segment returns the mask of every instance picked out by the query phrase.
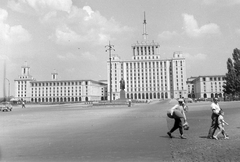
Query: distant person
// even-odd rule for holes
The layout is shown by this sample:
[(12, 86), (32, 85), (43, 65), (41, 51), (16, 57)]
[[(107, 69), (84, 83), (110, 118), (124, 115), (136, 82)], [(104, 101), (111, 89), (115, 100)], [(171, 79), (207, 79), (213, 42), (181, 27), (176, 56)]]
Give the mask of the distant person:
[(22, 102), (22, 108), (27, 108), (25, 106), (25, 102), (23, 100)]
[(128, 102), (128, 107), (131, 107), (132, 103), (131, 99), (129, 99)]
[(182, 97), (183, 101), (182, 105), (185, 113), (186, 112), (188, 111), (188, 107), (187, 103), (184, 98), (185, 97)]
[[(168, 111), (167, 115), (169, 118), (173, 118), (175, 120), (174, 125), (169, 132), (167, 132), (168, 135), (171, 139), (172, 137), (172, 135), (171, 135), (175, 130), (179, 129), (180, 134), (180, 138), (185, 139), (187, 138), (183, 135), (183, 125), (187, 125), (188, 124), (187, 121), (185, 113), (184, 104), (184, 100), (180, 98), (178, 101), (178, 104), (173, 107)], [(182, 124), (182, 123), (182, 118), (184, 122), (184, 124)]]
[(212, 114), (211, 117), (212, 120), (210, 128), (208, 134), (207, 138), (211, 139), (215, 138), (213, 136), (215, 132), (218, 127), (218, 118), (220, 110), (221, 110), (219, 104), (218, 105), (218, 100), (217, 98), (213, 98), (213, 101), (211, 105)]
[(212, 137), (217, 140), (218, 140), (218, 136), (221, 132), (223, 134), (224, 138), (225, 139), (229, 139), (229, 138), (226, 133), (224, 127), (225, 123), (226, 125), (230, 125), (226, 122), (225, 122), (224, 118), (223, 115), (224, 117), (224, 112), (221, 110), (220, 110), (218, 118), (218, 128), (220, 129), (218, 133), (214, 136)]

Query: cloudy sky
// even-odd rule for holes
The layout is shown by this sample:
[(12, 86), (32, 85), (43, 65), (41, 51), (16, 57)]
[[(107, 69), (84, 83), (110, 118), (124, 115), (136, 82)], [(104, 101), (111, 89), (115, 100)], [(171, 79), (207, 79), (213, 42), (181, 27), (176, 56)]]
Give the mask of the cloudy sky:
[(2, 90), (3, 84), (3, 60), (5, 59), (7, 63), (7, 72), (6, 76), (11, 82), (11, 94), (14, 94), (14, 80), (21, 72), (21, 67), (26, 60), (31, 69), (31, 75), (38, 80), (50, 80), (52, 71), (53, 72), (55, 68), (59, 75), (59, 80), (82, 79), (107, 80), (107, 70), (106, 63), (108, 59), (108, 53), (104, 50), (109, 41), (114, 45), (115, 50), (114, 54), (118, 54), (123, 60), (130, 60), (132, 55), (131, 45), (138, 41), (142, 41), (143, 21), (143, 13), (146, 12), (148, 40), (160, 43), (160, 54), (162, 59), (172, 57), (173, 52), (181, 50), (186, 58), (187, 68), (187, 77), (205, 75), (225, 74), (227, 70), (226, 65), (227, 58), (232, 57), (232, 52), (234, 48), (240, 48), (240, 23), (239, 19), (240, 11), (240, 0), (126, 0), (5, 0), (0, 2), (0, 87)]

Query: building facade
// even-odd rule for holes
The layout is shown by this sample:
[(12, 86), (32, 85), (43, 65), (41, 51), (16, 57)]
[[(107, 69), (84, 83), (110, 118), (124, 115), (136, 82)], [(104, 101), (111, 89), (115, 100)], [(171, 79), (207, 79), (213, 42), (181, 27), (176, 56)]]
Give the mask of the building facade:
[(56, 102), (78, 102), (107, 100), (107, 84), (101, 82), (90, 80), (57, 80), (57, 74), (55, 70), (52, 74), (52, 80), (48, 81), (38, 81), (30, 75), (30, 68), (26, 63), (22, 67), (22, 71), (18, 78), (14, 80), (15, 84), (15, 99), (20, 100), (24, 100), (28, 102), (51, 102), (49, 103)]
[(198, 77), (189, 77), (191, 78), (187, 78), (187, 88), (188, 98), (196, 98), (195, 93), (195, 86), (193, 81)]
[(108, 99), (110, 99), (110, 90), (112, 90), (112, 100), (120, 99), (120, 81), (122, 78), (125, 82), (125, 88), (126, 98), (129, 98), (137, 100), (144, 100), (165, 99), (187, 97), (186, 76), (186, 63), (182, 53), (180, 52), (174, 52), (173, 57), (168, 59), (161, 59), (159, 53), (160, 45), (154, 41), (150, 42), (147, 40), (146, 23), (145, 15), (144, 14), (143, 31), (143, 41), (132, 45), (132, 60), (121, 60), (120, 56), (114, 55), (111, 56), (111, 67), (110, 64), (110, 59), (107, 63), (108, 81)]
[(224, 75), (207, 75), (209, 76), (204, 76), (192, 77), (187, 79), (188, 93), (188, 97), (191, 98), (210, 98), (217, 97), (222, 98), (224, 97), (223, 86), (225, 81), (224, 77), (226, 76)]

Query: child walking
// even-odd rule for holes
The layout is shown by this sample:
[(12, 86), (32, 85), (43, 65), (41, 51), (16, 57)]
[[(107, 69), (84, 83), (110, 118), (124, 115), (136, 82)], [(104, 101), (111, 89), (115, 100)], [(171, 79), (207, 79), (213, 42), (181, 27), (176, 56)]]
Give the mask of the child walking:
[(225, 122), (224, 117), (223, 118), (224, 114), (224, 113), (222, 110), (219, 112), (218, 121), (218, 126), (220, 130), (219, 131), (215, 136), (212, 137), (217, 140), (218, 140), (218, 136), (221, 132), (224, 136), (224, 139), (229, 139), (229, 138), (226, 133), (224, 127), (225, 124), (228, 125), (230, 125), (226, 122)]

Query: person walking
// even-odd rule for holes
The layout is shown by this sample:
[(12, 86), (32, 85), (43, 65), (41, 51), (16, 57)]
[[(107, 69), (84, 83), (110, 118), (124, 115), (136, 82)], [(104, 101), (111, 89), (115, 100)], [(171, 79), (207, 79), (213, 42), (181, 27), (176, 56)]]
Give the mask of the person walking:
[(225, 121), (223, 115), (224, 117), (224, 112), (221, 110), (220, 110), (218, 118), (218, 128), (220, 129), (215, 136), (212, 137), (217, 140), (218, 140), (218, 137), (220, 133), (222, 133), (224, 137), (224, 139), (229, 139), (229, 138), (226, 133), (224, 126), (225, 124), (228, 125), (230, 125)]
[(215, 139), (214, 138), (213, 136), (215, 132), (218, 127), (218, 119), (219, 113), (221, 109), (218, 103), (218, 99), (217, 98), (213, 98), (213, 101), (211, 105), (212, 114), (211, 117), (212, 120), (210, 128), (208, 134), (207, 138), (211, 139)]
[(25, 102), (23, 100), (22, 102), (22, 108), (27, 108), (25, 106)]
[(132, 100), (130, 98), (128, 101), (128, 107), (131, 107), (132, 105)]
[[(172, 134), (175, 130), (179, 129), (180, 134), (180, 138), (185, 139), (187, 138), (183, 135), (183, 125), (188, 125), (185, 113), (184, 104), (184, 100), (180, 98), (178, 101), (178, 104), (173, 107), (168, 111), (167, 115), (169, 118), (173, 118), (175, 121), (173, 126), (169, 132), (167, 132), (168, 136), (171, 138), (172, 138)], [(184, 122), (184, 124), (182, 124), (182, 123), (182, 118)]]

